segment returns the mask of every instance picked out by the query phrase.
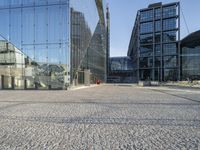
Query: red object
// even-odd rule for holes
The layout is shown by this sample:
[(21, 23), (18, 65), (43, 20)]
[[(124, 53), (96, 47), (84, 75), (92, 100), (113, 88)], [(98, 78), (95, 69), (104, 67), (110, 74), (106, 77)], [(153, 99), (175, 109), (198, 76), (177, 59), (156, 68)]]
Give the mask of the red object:
[(101, 83), (100, 80), (97, 80), (96, 83), (97, 84), (99, 85)]

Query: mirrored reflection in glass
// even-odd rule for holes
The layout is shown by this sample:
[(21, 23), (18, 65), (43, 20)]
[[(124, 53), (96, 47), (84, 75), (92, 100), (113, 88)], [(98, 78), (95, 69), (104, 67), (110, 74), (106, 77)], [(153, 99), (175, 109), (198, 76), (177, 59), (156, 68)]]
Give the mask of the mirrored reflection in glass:
[(153, 45), (144, 45), (140, 47), (140, 56), (142, 57), (146, 57), (154, 55), (153, 54)]
[(141, 22), (144, 21), (148, 21), (153, 20), (153, 10), (147, 10), (149, 11), (145, 11), (141, 12), (140, 16), (140, 20)]
[(146, 22), (148, 23), (143, 23), (141, 24), (140, 33), (142, 34), (146, 33), (153, 32), (153, 22)]
[(172, 43), (168, 44), (163, 44), (163, 51), (164, 55), (176, 55), (177, 53), (177, 44), (175, 43)]
[(177, 81), (178, 79), (178, 70), (176, 69), (164, 69), (164, 80), (167, 81)]
[(1, 48), (1, 50), (8, 49), (10, 53), (6, 53), (0, 56), (2, 63), (5, 63), (0, 66), (2, 69), (4, 64), (4, 66), (9, 65), (10, 71), (6, 71), (1, 75), (10, 76), (16, 78), (12, 84), (17, 89), (22, 89), (22, 87), (29, 89), (50, 89), (52, 85), (51, 78), (54, 82), (55, 88), (62, 88), (69, 83), (70, 69), (69, 71), (70, 65), (69, 34), (69, 0), (62, 1), (58, 0), (16, 0), (2, 1), (0, 2), (0, 17), (4, 22), (4, 24), (0, 24), (0, 34), (2, 38), (2, 42), (8, 45), (7, 48)]
[(177, 19), (175, 18), (170, 18), (172, 19), (167, 19), (163, 20), (163, 30), (168, 30), (177, 29)]
[(177, 12), (176, 7), (178, 6), (174, 5), (172, 6), (164, 7), (163, 10), (163, 16), (164, 18), (169, 17), (173, 17), (177, 15)]
[(146, 44), (153, 43), (153, 34), (144, 34), (146, 35), (141, 35), (140, 38), (140, 44)]
[(177, 40), (177, 31), (170, 31), (166, 32), (163, 32), (163, 42), (173, 42)]
[(117, 57), (115, 58), (116, 57), (112, 58), (111, 59), (110, 61), (111, 71), (122, 71), (129, 70), (133, 70), (133, 63), (131, 59), (127, 57)]
[(153, 66), (153, 57), (141, 57), (140, 60), (140, 68), (149, 68)]
[(173, 67), (177, 67), (177, 56), (165, 56), (164, 59), (164, 67), (166, 68), (170, 67), (168, 68)]

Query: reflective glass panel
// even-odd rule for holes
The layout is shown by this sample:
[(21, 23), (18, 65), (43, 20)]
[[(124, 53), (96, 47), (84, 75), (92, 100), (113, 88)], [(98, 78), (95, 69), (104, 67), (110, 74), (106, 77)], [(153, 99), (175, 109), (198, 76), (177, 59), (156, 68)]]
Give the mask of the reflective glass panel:
[(195, 47), (194, 43), (192, 46), (184, 46), (182, 49), (182, 54), (181, 58), (182, 66), (182, 77), (185, 81), (186, 80), (189, 78), (195, 80), (199, 80), (200, 78), (200, 58), (199, 60), (200, 56), (200, 45), (196, 45)]
[(155, 67), (161, 67), (161, 57), (155, 57)]
[(169, 44), (163, 44), (163, 51), (164, 55), (176, 55), (177, 53), (177, 44), (176, 43), (173, 43)]
[(164, 69), (164, 80), (167, 81), (174, 81), (178, 80), (178, 70), (176, 69)]
[(172, 6), (164, 7), (163, 10), (163, 16), (164, 18), (169, 17), (177, 16), (176, 15), (177, 10), (176, 9), (176, 5), (174, 5)]
[(146, 34), (144, 35), (140, 35), (140, 44), (148, 44), (153, 42), (153, 35), (151, 34)]
[(173, 42), (177, 40), (177, 31), (171, 31), (167, 32), (163, 32), (163, 42)]
[(161, 10), (162, 9), (159, 8), (155, 9), (155, 17), (156, 19), (160, 19), (161, 17)]
[(164, 59), (164, 66), (165, 68), (172, 67), (177, 67), (177, 57), (175, 56), (165, 56)]
[(177, 27), (177, 19), (176, 18), (173, 18), (169, 19), (163, 20), (163, 30), (167, 30), (176, 29)]
[(155, 43), (160, 43), (161, 41), (161, 33), (155, 33)]
[(150, 10), (146, 11), (142, 11), (140, 15), (141, 18), (140, 19), (141, 23), (143, 21), (148, 21), (153, 20), (153, 10)]
[(151, 57), (143, 57), (141, 58), (140, 59), (140, 68), (149, 68), (153, 66), (153, 58)]
[(146, 33), (153, 32), (153, 22), (146, 22), (148, 23), (143, 23), (141, 24), (140, 33), (143, 34), (141, 33)]
[[(22, 11), (23, 24), (22, 35), (22, 44), (33, 44), (35, 39), (34, 32), (35, 28), (33, 27), (35, 27), (34, 16), (35, 18), (34, 13), (34, 8), (32, 7), (26, 7), (28, 8), (23, 8)], [(28, 33), (30, 34), (27, 34)]]
[(152, 56), (153, 54), (153, 45), (144, 45), (140, 47), (140, 56), (143, 57)]
[(161, 21), (156, 21), (155, 24), (155, 31), (158, 32), (156, 31), (161, 31)]
[(161, 55), (161, 45), (160, 44), (156, 44), (155, 47), (155, 55), (158, 55), (156, 56)]

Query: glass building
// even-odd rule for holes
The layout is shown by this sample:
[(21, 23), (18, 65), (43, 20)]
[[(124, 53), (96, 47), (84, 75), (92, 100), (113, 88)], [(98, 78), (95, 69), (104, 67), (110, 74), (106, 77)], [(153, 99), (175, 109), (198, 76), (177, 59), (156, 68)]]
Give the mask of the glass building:
[(194, 80), (200, 80), (200, 30), (191, 34), (184, 38), (181, 42), (181, 79), (184, 80), (189, 80), (187, 79)]
[(133, 68), (134, 68), (132, 59), (129, 57), (111, 57), (109, 61), (110, 63), (110, 69), (108, 79), (108, 83), (131, 83), (135, 82), (135, 80), (133, 72)]
[(152, 4), (147, 8), (139, 10), (136, 17), (135, 23), (132, 34), (129, 46), (128, 55), (132, 58), (134, 63), (136, 67), (134, 72), (137, 72), (137, 80), (167, 81), (170, 80), (175, 81), (180, 79), (180, 41), (180, 5), (178, 1), (174, 3), (166, 4), (158, 3)]
[(105, 81), (106, 73), (106, 23), (104, 13), (105, 15), (105, 2), (101, 0), (24, 0), (0, 0), (0, 18), (2, 23), (0, 25), (0, 62), (1, 88), (6, 89), (64, 89), (71, 85), (85, 84), (85, 81), (93, 82), (97, 79)]

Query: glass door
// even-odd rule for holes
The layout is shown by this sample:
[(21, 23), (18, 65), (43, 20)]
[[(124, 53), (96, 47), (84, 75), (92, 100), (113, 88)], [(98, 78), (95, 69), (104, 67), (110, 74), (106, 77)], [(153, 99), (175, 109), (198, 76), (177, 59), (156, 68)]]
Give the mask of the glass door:
[(10, 76), (3, 76), (1, 77), (2, 83), (2, 89), (14, 89), (14, 77)]

